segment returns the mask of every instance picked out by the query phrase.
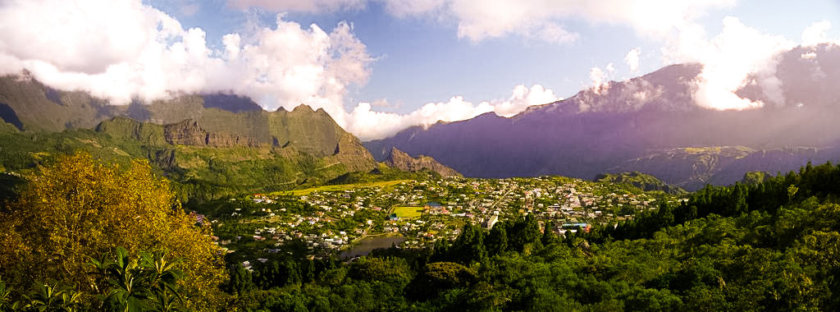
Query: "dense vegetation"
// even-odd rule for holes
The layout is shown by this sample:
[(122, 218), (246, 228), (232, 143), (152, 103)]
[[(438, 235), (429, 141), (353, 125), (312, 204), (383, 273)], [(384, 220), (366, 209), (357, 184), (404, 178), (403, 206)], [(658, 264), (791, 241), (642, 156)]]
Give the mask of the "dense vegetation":
[(48, 160), (60, 155), (83, 151), (108, 162), (128, 165), (133, 159), (145, 158), (157, 173), (165, 176), (172, 181), (175, 192), (182, 202), (211, 199), (249, 192), (269, 192), (323, 184), (335, 179), (346, 179), (349, 173), (358, 171), (368, 172), (357, 167), (375, 166), (372, 161), (368, 164), (364, 157), (347, 156), (341, 154), (318, 157), (291, 147), (264, 146), (248, 147), (243, 146), (219, 147), (179, 145), (166, 143), (163, 137), (163, 127), (155, 124), (136, 122), (128, 119), (118, 118), (101, 124), (96, 130), (77, 129), (51, 133), (18, 131), (12, 128), (0, 128), (0, 172), (26, 173)]
[(676, 207), (666, 206), (624, 224), (593, 229), (591, 233), (561, 238), (550, 232), (542, 233), (540, 225), (529, 217), (511, 223), (499, 223), (490, 231), (467, 225), (456, 241), (438, 243), (434, 249), (425, 251), (388, 249), (349, 263), (272, 258), (252, 273), (232, 265), (229, 291), (238, 295), (236, 304), (241, 308), (280, 311), (352, 311), (375, 310), (442, 311), (493, 310), (520, 311), (592, 310), (603, 311), (744, 311), (759, 310), (782, 311), (800, 310), (826, 311), (840, 308), (838, 275), (840, 271), (840, 206), (837, 201), (840, 193), (840, 167), (827, 165), (813, 167), (809, 165), (800, 172), (769, 178), (760, 184), (725, 187), (708, 187), (692, 195), (690, 199)]
[(657, 178), (653, 176), (635, 171), (631, 172), (626, 172), (615, 174), (601, 174), (595, 177), (595, 181), (607, 183), (624, 184), (632, 186), (644, 191), (662, 191), (671, 194), (683, 194), (687, 192), (679, 187), (668, 185)]
[[(51, 306), (45, 310), (132, 310), (213, 309), (281, 311), (693, 311), (827, 311), (840, 309), (840, 260), (840, 167), (832, 165), (806, 166), (800, 172), (766, 178), (761, 182), (723, 187), (705, 187), (677, 205), (664, 205), (620, 224), (597, 226), (588, 233), (556, 235), (551, 224), (541, 224), (529, 215), (513, 221), (498, 223), (490, 230), (467, 224), (455, 241), (439, 240), (433, 248), (421, 250), (389, 248), (355, 260), (310, 258), (302, 254), (278, 253), (252, 264), (253, 272), (242, 268), (239, 257), (226, 257), (227, 278), (221, 272), (208, 275), (219, 264), (198, 256), (214, 248), (207, 233), (179, 209), (164, 180), (156, 179), (148, 166), (134, 161), (126, 170), (100, 165), (87, 156), (75, 156), (38, 170), (19, 191), (16, 200), (4, 207), (0, 235), (0, 310), (29, 309)], [(147, 223), (117, 216), (145, 214), (161, 217)], [(63, 216), (79, 216), (77, 226), (67, 227)], [(137, 279), (137, 288), (125, 287), (128, 276)]]
[[(178, 259), (180, 275), (179, 290), (185, 297), (183, 306), (195, 310), (213, 310), (223, 304), (224, 295), (217, 287), (226, 279), (220, 248), (212, 243), (209, 224), (197, 224), (196, 217), (184, 212), (172, 192), (168, 181), (155, 176), (148, 164), (143, 161), (133, 161), (125, 168), (100, 164), (87, 154), (60, 157), (55, 163), (40, 167), (35, 173), (26, 177), (27, 183), (21, 187), (18, 197), (0, 210), (0, 279), (17, 291), (25, 291), (35, 282), (36, 288), (69, 289), (82, 305), (95, 309), (100, 303), (97, 298), (108, 295), (113, 283), (96, 269), (96, 259), (125, 258), (128, 253), (135, 255), (150, 253), (159, 255), (140, 262), (162, 262), (159, 268), (161, 275), (166, 259)], [(11, 297), (28, 301), (25, 293), (18, 292)], [(140, 285), (140, 278), (124, 280), (123, 283)], [(47, 291), (50, 297), (56, 295), (55, 291)]]

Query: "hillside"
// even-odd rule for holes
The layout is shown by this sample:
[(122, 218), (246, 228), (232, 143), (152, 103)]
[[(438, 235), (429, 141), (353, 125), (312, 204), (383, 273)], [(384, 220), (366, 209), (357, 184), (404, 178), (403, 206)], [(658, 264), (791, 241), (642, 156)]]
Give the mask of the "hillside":
[[(7, 76), (0, 78), (0, 118), (22, 130), (54, 132), (70, 129), (92, 129), (102, 122), (117, 117), (127, 117), (138, 121), (164, 125), (178, 124), (186, 120), (195, 121), (191, 124), (179, 124), (183, 131), (190, 131), (189, 127), (199, 127), (214, 135), (208, 144), (212, 146), (245, 146), (270, 145), (287, 147), (292, 146), (300, 151), (320, 157), (334, 154), (338, 148), (355, 149), (358, 141), (339, 127), (328, 114), (321, 109), (314, 111), (306, 105), (300, 105), (290, 112), (282, 109), (269, 113), (248, 98), (225, 94), (183, 95), (167, 100), (160, 100), (149, 103), (132, 102), (129, 106), (110, 105), (107, 101), (95, 98), (84, 92), (71, 92), (52, 89), (27, 76), (18, 76)], [(361, 149), (347, 152), (364, 154)], [(185, 132), (181, 135), (193, 136)]]
[[(95, 130), (79, 129), (48, 133), (10, 130), (0, 133), (0, 163), (5, 171), (16, 172), (28, 171), (36, 164), (50, 161), (53, 155), (86, 151), (101, 159), (125, 164), (131, 158), (146, 158), (161, 172), (176, 183), (183, 199), (195, 199), (212, 198), (235, 193), (283, 190), (308, 185), (322, 184), (350, 172), (369, 171), (376, 165), (372, 158), (351, 135), (344, 133), (333, 148), (333, 153), (324, 155), (304, 152), (292, 144), (281, 146), (256, 142), (252, 139), (224, 133), (207, 131), (194, 121), (186, 121), (175, 124), (161, 125), (140, 122), (127, 118), (115, 118), (98, 124)], [(305, 119), (300, 116), (292, 116), (300, 121)], [(289, 115), (299, 114), (290, 111)]]
[(662, 191), (671, 194), (682, 194), (686, 193), (684, 189), (666, 184), (657, 178), (653, 176), (636, 171), (632, 172), (625, 172), (614, 174), (603, 174), (596, 176), (594, 180), (597, 182), (620, 184), (629, 184), (643, 191)]
[[(692, 91), (702, 67), (696, 64), (671, 65), (643, 76), (582, 91), (567, 99), (531, 108), (509, 119), (489, 113), (468, 120), (407, 129), (390, 138), (364, 143), (378, 161), (384, 159), (393, 146), (411, 155), (428, 155), (468, 177), (504, 177), (555, 174), (584, 178), (607, 172), (639, 171), (655, 175), (667, 183), (695, 190), (706, 183), (727, 184), (736, 182), (748, 171), (783, 172), (796, 169), (812, 159), (815, 163), (839, 159), (840, 125), (833, 120), (840, 112), (840, 105), (836, 105), (837, 90), (827, 86), (840, 78), (840, 71), (824, 70), (819, 76), (810, 74), (840, 62), (840, 49), (832, 45), (821, 46), (794, 49), (779, 56), (781, 60), (776, 70), (783, 86), (784, 102), (771, 102), (761, 89), (748, 83), (739, 93), (746, 98), (766, 101), (763, 108), (738, 111), (705, 109), (694, 102)], [(817, 56), (806, 59), (799, 57), (806, 51)]]
[(296, 186), (323, 183), (350, 172), (367, 172), (375, 168), (376, 163), (358, 139), (344, 130), (322, 109), (316, 110), (302, 104), (291, 111), (281, 110), (267, 112), (249, 98), (226, 94), (180, 95), (170, 99), (143, 103), (137, 101), (125, 106), (114, 105), (83, 92), (54, 90), (25, 74), (18, 76), (0, 77), (0, 116), (4, 122), (0, 134), (4, 138), (0, 143), (0, 166), (9, 171), (25, 170), (57, 153), (71, 153), (76, 150), (86, 150), (102, 158), (124, 161), (131, 157), (146, 158), (174, 180), (185, 184), (185, 192), (204, 195), (221, 190), (250, 191), (288, 189)]

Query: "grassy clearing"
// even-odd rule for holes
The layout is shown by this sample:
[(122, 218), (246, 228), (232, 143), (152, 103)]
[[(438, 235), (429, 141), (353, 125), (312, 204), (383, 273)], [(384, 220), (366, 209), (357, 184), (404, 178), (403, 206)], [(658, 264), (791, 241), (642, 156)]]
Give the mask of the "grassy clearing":
[(420, 217), (423, 211), (423, 207), (416, 207), (398, 206), (393, 208), (393, 213), (395, 213), (399, 219), (415, 219)]
[(295, 196), (307, 195), (313, 192), (327, 192), (342, 191), (363, 188), (379, 187), (386, 188), (403, 182), (407, 182), (410, 180), (395, 180), (391, 181), (386, 181), (370, 182), (349, 184), (331, 185), (326, 185), (310, 188), (287, 191), (283, 191), (271, 193), (271, 195), (282, 195), (290, 193)]

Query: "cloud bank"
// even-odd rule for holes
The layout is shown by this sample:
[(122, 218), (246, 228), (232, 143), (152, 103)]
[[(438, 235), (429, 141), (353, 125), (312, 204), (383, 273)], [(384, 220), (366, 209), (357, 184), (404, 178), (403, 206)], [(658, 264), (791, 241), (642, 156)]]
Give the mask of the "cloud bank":
[(751, 83), (757, 84), (770, 102), (779, 104), (786, 103), (781, 81), (776, 75), (776, 69), (782, 52), (786, 52), (798, 45), (811, 46), (822, 43), (839, 42), (830, 38), (827, 34), (831, 27), (829, 22), (823, 21), (814, 23), (803, 31), (801, 41), (797, 42), (783, 37), (769, 34), (743, 24), (737, 17), (725, 17), (722, 22), (723, 27), (720, 33), (710, 38), (701, 27), (695, 25), (680, 32), (678, 36), (669, 40), (662, 49), (666, 63), (685, 62), (695, 62), (703, 64), (704, 68), (695, 83), (694, 99), (699, 106), (715, 109), (746, 109), (762, 107), (769, 104), (761, 101), (754, 101), (739, 97), (735, 92)]
[(199, 28), (183, 29), (178, 21), (160, 11), (136, 1), (90, 0), (85, 1), (36, 0), (3, 2), (0, 11), (0, 74), (15, 74), (25, 69), (41, 82), (59, 89), (88, 91), (95, 96), (110, 100), (114, 104), (126, 104), (135, 99), (149, 101), (183, 93), (230, 91), (252, 97), (268, 110), (282, 106), (291, 108), (302, 102), (327, 109), (331, 113), (340, 113), (343, 97), (349, 85), (366, 83), (370, 73), (369, 65), (374, 59), (368, 55), (365, 46), (352, 33), (352, 25), (341, 23), (328, 33), (315, 24), (303, 29), (299, 24), (284, 20), (282, 14), (277, 15), (275, 26), (257, 29), (252, 35), (228, 34), (223, 37), (223, 50), (213, 50), (207, 47), (204, 31)]

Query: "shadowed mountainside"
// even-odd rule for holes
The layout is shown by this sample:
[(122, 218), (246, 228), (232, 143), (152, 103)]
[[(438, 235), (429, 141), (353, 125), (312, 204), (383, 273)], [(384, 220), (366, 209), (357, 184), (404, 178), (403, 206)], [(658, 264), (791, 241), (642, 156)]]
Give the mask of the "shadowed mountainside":
[(760, 84), (747, 81), (739, 93), (746, 98), (765, 101), (763, 108), (743, 111), (706, 109), (695, 104), (693, 94), (702, 66), (695, 64), (671, 65), (644, 76), (585, 90), (565, 100), (534, 107), (509, 119), (489, 113), (468, 120), (407, 129), (390, 138), (364, 143), (377, 160), (383, 159), (394, 146), (410, 155), (428, 155), (469, 177), (503, 177), (557, 174), (589, 179), (603, 172), (639, 171), (655, 175), (669, 184), (695, 189), (706, 183), (727, 184), (736, 182), (748, 171), (792, 171), (810, 160), (817, 162), (840, 159), (836, 143), (840, 141), (840, 124), (834, 120), (840, 115), (840, 91), (830, 85), (840, 79), (840, 72), (834, 64), (840, 64), (840, 46), (822, 45), (814, 47), (799, 47), (781, 55), (777, 70), (783, 101), (772, 101), (771, 91), (760, 89)]

